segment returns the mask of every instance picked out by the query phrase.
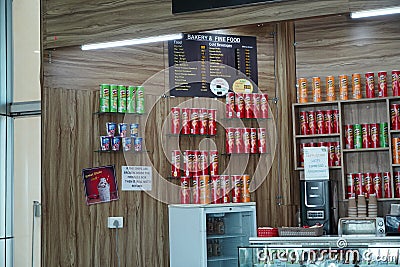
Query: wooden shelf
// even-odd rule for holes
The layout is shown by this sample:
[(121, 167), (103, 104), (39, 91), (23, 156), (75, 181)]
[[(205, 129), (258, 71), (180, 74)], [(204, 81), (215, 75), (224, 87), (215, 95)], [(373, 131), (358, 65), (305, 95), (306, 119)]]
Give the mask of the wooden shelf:
[(356, 104), (363, 103), (380, 102), (386, 102), (386, 99), (391, 99), (388, 97), (381, 97), (379, 98), (366, 98), (356, 99), (344, 100), (338, 101), (342, 104)]
[(96, 150), (93, 152), (100, 153), (126, 153), (137, 154), (151, 152), (147, 150), (137, 151), (131, 150), (127, 151), (119, 150), (118, 151), (112, 150)]
[(313, 106), (328, 105), (326, 106), (331, 105), (336, 105), (340, 102), (338, 101), (323, 101), (321, 102), (316, 102), (300, 103), (294, 103), (293, 106), (296, 107)]
[[(342, 166), (330, 166), (329, 169), (335, 170), (336, 169), (342, 169)], [(304, 170), (304, 167), (295, 167), (295, 170)]]
[(167, 133), (169, 134), (166, 134), (166, 136), (173, 137), (190, 136), (188, 137), (216, 137), (217, 135), (201, 134), (175, 134)]
[(390, 133), (393, 134), (399, 133), (400, 135), (400, 130), (390, 130)]
[(343, 149), (342, 152), (345, 153), (352, 153), (367, 152), (384, 151), (389, 151), (389, 147), (381, 147), (379, 148), (369, 148), (353, 149)]
[(400, 167), (400, 164), (392, 164), (392, 167)]
[(132, 115), (138, 116), (147, 114), (145, 113), (129, 113), (113, 112), (96, 112), (92, 114), (97, 115), (127, 115), (134, 116)]
[(340, 133), (334, 133), (332, 134), (323, 134), (307, 135), (296, 135), (295, 138), (302, 139), (311, 138), (309, 139), (314, 138), (325, 138), (336, 137), (340, 137)]

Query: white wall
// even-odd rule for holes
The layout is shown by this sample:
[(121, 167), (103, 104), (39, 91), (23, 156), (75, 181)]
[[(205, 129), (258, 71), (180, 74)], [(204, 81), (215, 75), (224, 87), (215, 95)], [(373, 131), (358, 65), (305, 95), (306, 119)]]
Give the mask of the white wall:
[[(14, 247), (14, 267), (20, 267), (31, 266), (32, 220), (33, 200), (41, 201), (41, 121), (40, 117), (31, 117), (29, 118), (16, 118), (14, 122), (14, 203), (14, 234), (15, 238)], [(13, 0), (13, 29), (14, 51), (14, 102), (33, 101), (41, 100), (40, 90), (40, 0)], [(40, 218), (35, 219), (35, 241), (34, 245), (35, 257), (34, 266), (40, 266)]]

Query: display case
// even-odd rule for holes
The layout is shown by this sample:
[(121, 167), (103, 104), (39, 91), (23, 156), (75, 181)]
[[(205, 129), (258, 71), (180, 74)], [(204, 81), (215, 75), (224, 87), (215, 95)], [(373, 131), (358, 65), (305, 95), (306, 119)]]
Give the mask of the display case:
[(249, 245), (249, 238), (256, 235), (256, 209), (254, 201), (247, 203), (238, 203), (220, 204), (198, 205), (194, 204), (186, 205), (182, 204), (169, 206), (169, 233), (170, 255), (170, 267), (188, 266), (195, 267), (226, 267), (235, 266), (238, 261), (238, 256), (237, 251), (238, 247)]

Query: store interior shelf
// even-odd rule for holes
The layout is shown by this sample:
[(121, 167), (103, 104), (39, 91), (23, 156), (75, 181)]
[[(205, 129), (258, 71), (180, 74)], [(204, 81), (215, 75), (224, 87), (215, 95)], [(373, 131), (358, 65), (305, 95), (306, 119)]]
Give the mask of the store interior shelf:
[(385, 151), (389, 151), (389, 147), (380, 147), (378, 148), (369, 148), (353, 149), (343, 149), (343, 153), (353, 153), (364, 152), (368, 152)]
[(303, 106), (318, 106), (323, 105), (321, 106), (328, 105), (333, 105), (338, 104), (338, 101), (323, 101), (319, 102), (313, 102), (301, 103), (297, 103), (293, 104), (295, 107), (300, 106), (300, 107)]
[(392, 164), (392, 167), (400, 167), (400, 164)]
[(128, 151), (118, 150), (119, 151), (111, 150), (96, 150), (93, 152), (102, 153), (130, 153), (134, 154), (145, 153), (151, 152), (147, 150), (137, 151), (132, 150)]
[(101, 112), (100, 111), (92, 113), (95, 115), (122, 115), (135, 116), (139, 116), (147, 114), (148, 113), (130, 113), (114, 112)]
[(390, 97), (381, 97), (379, 98), (367, 98), (355, 99), (343, 100), (339, 101), (340, 103), (345, 104), (355, 104), (362, 103), (379, 102), (385, 102), (387, 98), (388, 99), (392, 98)]
[(208, 240), (215, 239), (223, 239), (230, 238), (245, 237), (245, 235), (241, 234), (226, 234), (222, 235), (208, 235), (207, 238)]
[(183, 136), (194, 137), (204, 137), (208, 138), (212, 137), (216, 137), (217, 135), (201, 134), (175, 134), (170, 133), (166, 134), (166, 136), (171, 137), (179, 137)]
[(245, 121), (246, 120), (250, 120), (248, 121), (255, 120), (259, 120), (261, 121), (270, 120), (273, 118), (239, 118), (235, 117), (233, 118), (221, 118), (221, 120), (226, 121), (241, 120)]
[(333, 133), (331, 134), (322, 134), (306, 135), (297, 135), (294, 137), (300, 139), (311, 138), (322, 138), (339, 137), (340, 135), (340, 133)]
[(390, 130), (390, 133), (395, 134), (400, 133), (400, 130)]
[[(342, 166), (330, 166), (329, 169), (342, 169)], [(295, 170), (304, 170), (304, 167), (295, 167)]]
[(221, 153), (221, 155), (226, 156), (233, 156), (248, 155), (267, 155), (271, 153)]
[(211, 256), (213, 257), (208, 257), (207, 261), (209, 262), (224, 261), (233, 260), (237, 260), (237, 257), (233, 256)]

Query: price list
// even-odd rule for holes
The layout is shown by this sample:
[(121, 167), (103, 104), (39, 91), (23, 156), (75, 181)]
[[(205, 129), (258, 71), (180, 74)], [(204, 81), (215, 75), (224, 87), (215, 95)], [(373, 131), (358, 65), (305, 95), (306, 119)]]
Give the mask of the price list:
[[(233, 85), (236, 81), (245, 79), (252, 84), (253, 89), (256, 93), (258, 80), (256, 37), (236, 36), (201, 33), (195, 33), (193, 34), (184, 34), (183, 40), (177, 40), (169, 41), (168, 45), (169, 63), (170, 68), (169, 77), (170, 95), (175, 96), (223, 97), (228, 91), (233, 89)], [(217, 92), (218, 88), (222, 88)]]

